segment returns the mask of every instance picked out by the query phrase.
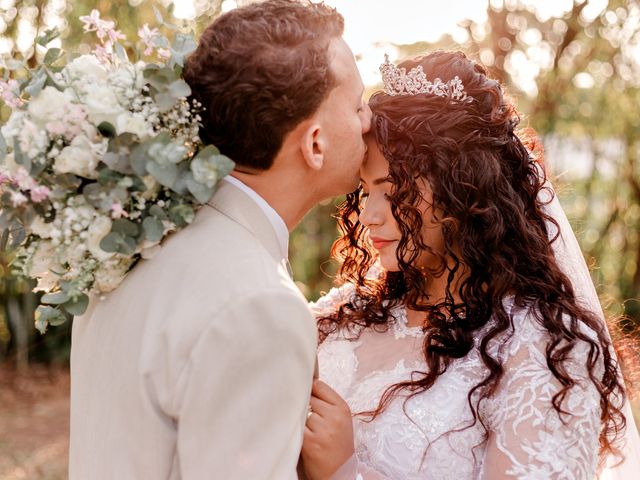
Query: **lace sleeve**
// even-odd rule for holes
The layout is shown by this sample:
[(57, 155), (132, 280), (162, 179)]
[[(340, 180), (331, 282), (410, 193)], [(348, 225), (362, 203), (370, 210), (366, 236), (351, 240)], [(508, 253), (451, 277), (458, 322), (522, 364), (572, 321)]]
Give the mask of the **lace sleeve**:
[(355, 292), (355, 285), (348, 283), (338, 287), (332, 288), (329, 292), (321, 297), (315, 302), (310, 302), (309, 306), (311, 310), (316, 318), (334, 312), (339, 306), (352, 298)]
[(512, 479), (513, 478), (535, 480), (564, 479), (595, 479), (598, 460), (600, 421), (601, 412), (598, 391), (588, 378), (586, 364), (588, 344), (582, 343), (574, 347), (566, 370), (578, 383), (569, 390), (561, 406), (569, 415), (559, 415), (553, 407), (552, 399), (562, 386), (548, 369), (545, 354), (546, 336), (533, 319), (525, 320), (525, 327), (510, 339), (505, 365), (505, 372), (496, 395), (489, 403), (488, 414), (489, 441), (483, 465), (483, 479)]
[(358, 460), (356, 455), (354, 454), (342, 467), (331, 476), (330, 480), (391, 480), (390, 478), (374, 470)]

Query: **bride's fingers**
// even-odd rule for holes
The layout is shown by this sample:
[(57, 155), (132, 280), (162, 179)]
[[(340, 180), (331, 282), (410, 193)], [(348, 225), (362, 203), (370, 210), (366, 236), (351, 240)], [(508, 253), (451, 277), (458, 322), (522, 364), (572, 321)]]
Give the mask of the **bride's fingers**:
[(307, 429), (311, 432), (316, 432), (321, 429), (324, 422), (323, 418), (316, 412), (312, 411), (308, 417), (305, 426), (305, 433)]
[(333, 405), (317, 397), (312, 396), (310, 400), (310, 407), (312, 412), (322, 417), (326, 417), (330, 412)]
[(340, 404), (343, 400), (341, 396), (336, 392), (328, 385), (320, 380), (314, 380), (312, 388), (312, 395), (327, 402), (331, 404), (336, 405)]

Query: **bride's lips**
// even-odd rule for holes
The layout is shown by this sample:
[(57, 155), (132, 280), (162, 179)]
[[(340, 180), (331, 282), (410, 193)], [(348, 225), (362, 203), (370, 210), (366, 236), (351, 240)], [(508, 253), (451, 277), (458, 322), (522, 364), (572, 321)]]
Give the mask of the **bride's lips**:
[(370, 237), (370, 239), (374, 247), (378, 250), (379, 250), (395, 242), (395, 240), (388, 240), (383, 238), (375, 237)]

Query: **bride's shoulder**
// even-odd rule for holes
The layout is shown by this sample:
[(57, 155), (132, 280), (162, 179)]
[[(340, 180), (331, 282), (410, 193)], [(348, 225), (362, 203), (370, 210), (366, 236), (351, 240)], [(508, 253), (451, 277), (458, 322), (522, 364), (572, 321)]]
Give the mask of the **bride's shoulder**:
[(342, 304), (352, 301), (355, 297), (356, 293), (355, 285), (351, 283), (346, 283), (340, 286), (332, 288), (329, 292), (321, 296), (317, 301), (308, 303), (313, 314), (317, 317), (328, 315), (335, 312)]

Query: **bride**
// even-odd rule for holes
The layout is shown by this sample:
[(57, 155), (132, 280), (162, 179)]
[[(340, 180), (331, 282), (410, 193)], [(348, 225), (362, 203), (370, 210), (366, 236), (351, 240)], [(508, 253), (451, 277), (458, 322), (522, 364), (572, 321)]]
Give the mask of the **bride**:
[(373, 125), (359, 191), (349, 195), (340, 212), (342, 234), (333, 251), (342, 262), (340, 273), (343, 285), (314, 304), (322, 343), (319, 348), (320, 381), (314, 383), (302, 454), (307, 475), (312, 479), (406, 480), (413, 479), (594, 479), (609, 458), (626, 460), (620, 468), (607, 471), (622, 478), (637, 465), (637, 433), (624, 398), (624, 387), (599, 304), (572, 231), (546, 178), (533, 142), (517, 136), (518, 115), (497, 81), (490, 79), (483, 68), (460, 53), (438, 52), (394, 66), (387, 61), (381, 67), (385, 90), (372, 96)]

